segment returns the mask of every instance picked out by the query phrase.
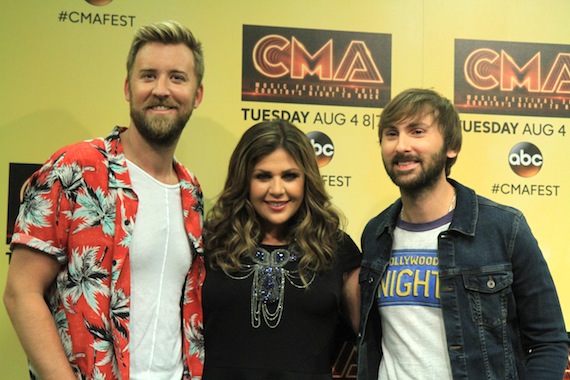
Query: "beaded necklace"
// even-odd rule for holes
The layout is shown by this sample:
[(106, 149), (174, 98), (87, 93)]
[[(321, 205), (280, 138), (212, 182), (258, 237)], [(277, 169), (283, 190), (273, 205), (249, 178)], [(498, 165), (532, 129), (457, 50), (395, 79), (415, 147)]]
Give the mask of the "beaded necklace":
[(235, 275), (225, 272), (231, 279), (242, 280), (248, 278), (253, 275), (251, 294), (251, 324), (253, 328), (260, 328), (262, 319), (269, 328), (276, 328), (280, 323), (284, 307), (285, 285), (287, 281), (296, 288), (305, 289), (309, 287), (314, 280), (316, 275), (314, 271), (309, 283), (303, 284), (298, 270), (289, 270), (285, 268), (285, 265), (291, 262), (296, 262), (298, 258), (296, 253), (289, 247), (285, 248), (279, 248), (269, 251), (262, 247), (258, 247), (252, 260), (253, 264), (244, 265), (243, 275)]

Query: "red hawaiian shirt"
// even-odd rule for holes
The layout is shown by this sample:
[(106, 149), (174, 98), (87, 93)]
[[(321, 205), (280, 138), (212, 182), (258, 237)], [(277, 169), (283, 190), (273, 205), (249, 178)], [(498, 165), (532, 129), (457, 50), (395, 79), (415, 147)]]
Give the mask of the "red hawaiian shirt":
[[(126, 129), (117, 126), (108, 137), (90, 140), (64, 147), (55, 153), (31, 178), (24, 194), (11, 244), (22, 244), (54, 256), (62, 265), (48, 297), (48, 303), (57, 326), (64, 349), (78, 379), (129, 379), (129, 330), (130, 282), (129, 249), (138, 206), (137, 197), (132, 188), (119, 134)], [(186, 230), (195, 258), (187, 276), (182, 304), (182, 319), (184, 379), (201, 379), (204, 351), (202, 332), (201, 287), (205, 276), (202, 247), (203, 198), (200, 186), (195, 176), (175, 160), (175, 167), (180, 183)]]

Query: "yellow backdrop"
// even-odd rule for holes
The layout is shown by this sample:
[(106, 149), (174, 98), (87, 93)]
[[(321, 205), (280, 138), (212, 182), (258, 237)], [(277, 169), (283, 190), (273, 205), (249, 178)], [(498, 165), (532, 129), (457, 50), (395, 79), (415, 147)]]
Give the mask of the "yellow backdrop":
[[(309, 113), (312, 117), (297, 125), (306, 132), (321, 131), (334, 142), (334, 159), (322, 169), (335, 203), (349, 219), (348, 231), (357, 242), (365, 223), (397, 198), (398, 192), (385, 174), (382, 166), (375, 127), (336, 122), (329, 124), (317, 122), (314, 115), (325, 113), (365, 116), (379, 114), (381, 108), (351, 107), (242, 101), (242, 25), (252, 25), (387, 34), (391, 35), (391, 95), (410, 87), (431, 87), (454, 99), (454, 46), (457, 39), (568, 45), (570, 2), (563, 0), (532, 1), (508, 0), (503, 1), (405, 0), (346, 0), (234, 1), (163, 0), (159, 1), (115, 0), (104, 6), (96, 6), (82, 0), (30, 0), (3, 2), (0, 29), (0, 46), (2, 51), (0, 133), (0, 226), (7, 230), (8, 171), (10, 163), (41, 163), (56, 149), (65, 144), (107, 134), (114, 125), (128, 124), (128, 105), (123, 96), (126, 54), (135, 28), (143, 24), (166, 19), (175, 19), (189, 26), (204, 43), (206, 60), (205, 99), (187, 127), (176, 154), (179, 159), (196, 173), (202, 184), (208, 210), (222, 186), (230, 153), (243, 131), (254, 122), (244, 114), (243, 108)], [(519, 123), (521, 128), (516, 134), (464, 133), (464, 147), (452, 172), (452, 177), (497, 201), (515, 206), (525, 213), (546, 257), (558, 288), (567, 324), (570, 325), (570, 284), (567, 274), (570, 262), (570, 247), (565, 238), (569, 226), (570, 202), (568, 195), (569, 178), (564, 153), (570, 137), (561, 134), (523, 135), (522, 128), (526, 123), (551, 124), (558, 130), (569, 118), (480, 114), (461, 114), (464, 121), (479, 122)], [(0, 311), (0, 372), (5, 379), (24, 379), (27, 375), (25, 358), (3, 307)], [(509, 168), (508, 155), (512, 147), (522, 141), (530, 141), (541, 149), (544, 164), (539, 174), (531, 178), (521, 178)], [(557, 195), (521, 194), (495, 190), (494, 184), (557, 185)], [(4, 291), (8, 260), (7, 256), (0, 261), (0, 293)]]

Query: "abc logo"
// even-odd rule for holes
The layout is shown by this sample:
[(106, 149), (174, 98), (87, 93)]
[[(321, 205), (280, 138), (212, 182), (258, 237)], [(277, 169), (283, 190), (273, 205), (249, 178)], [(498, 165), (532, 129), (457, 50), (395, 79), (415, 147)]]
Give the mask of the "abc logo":
[(318, 166), (323, 167), (327, 165), (332, 159), (334, 155), (334, 146), (331, 139), (325, 134), (317, 131), (313, 131), (306, 134), (315, 150), (316, 157)]
[(523, 142), (514, 146), (509, 153), (509, 163), (512, 170), (518, 175), (522, 177), (531, 177), (537, 174), (540, 170), (543, 164), (543, 158), (539, 149), (533, 144), (527, 142)]

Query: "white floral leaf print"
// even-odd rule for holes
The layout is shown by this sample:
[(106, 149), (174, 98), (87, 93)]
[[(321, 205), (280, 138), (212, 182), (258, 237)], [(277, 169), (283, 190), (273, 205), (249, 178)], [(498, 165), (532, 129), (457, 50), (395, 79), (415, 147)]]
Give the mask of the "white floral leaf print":
[(102, 154), (103, 158), (103, 162), (107, 165), (109, 184), (109, 188), (119, 188), (128, 187), (126, 183), (122, 181), (117, 178), (117, 174), (122, 174), (127, 171), (127, 167), (124, 165), (125, 159), (123, 154), (116, 155), (109, 153), (113, 151), (112, 146), (113, 140), (105, 139), (104, 142), (104, 149), (94, 145), (94, 148)]
[(203, 196), (201, 189), (197, 186), (185, 180), (181, 180), (180, 183), (181, 189), (187, 190), (191, 193), (193, 198), (196, 199), (196, 203), (193, 208), (197, 212), (202, 216), (204, 211), (204, 207)]
[(107, 379), (105, 374), (101, 372), (101, 370), (97, 367), (96, 366), (92, 374), (92, 379), (95, 380), (105, 380)]
[(204, 362), (204, 356), (205, 350), (204, 343), (203, 330), (203, 326), (201, 322), (198, 322), (199, 318), (198, 314), (193, 314), (190, 319), (190, 321), (185, 324), (185, 332), (186, 338), (190, 343), (190, 355), (194, 356), (195, 355), (199, 358), (201, 362)]
[[(50, 254), (60, 254), (61, 252), (53, 248), (53, 241), (50, 240), (46, 241), (36, 238), (32, 238), (27, 244), (28, 247)], [(19, 238), (19, 234), (14, 234), (13, 239)]]
[(74, 214), (75, 219), (81, 218), (82, 221), (73, 233), (81, 231), (85, 229), (95, 227), (100, 225), (104, 233), (109, 236), (114, 236), (116, 208), (115, 202), (116, 198), (112, 193), (106, 196), (100, 188), (94, 190), (90, 187), (86, 187), (86, 192), (77, 195), (77, 208)]
[(53, 317), (58, 331), (67, 331), (69, 327), (68, 321), (66, 317), (65, 312), (62, 310), (57, 311), (59, 312), (53, 313)]
[(109, 322), (105, 315), (101, 314), (100, 316), (104, 326), (99, 326), (93, 325), (86, 321), (84, 321), (86, 328), (94, 336), (94, 343), (91, 345), (96, 352), (103, 353), (103, 358), (94, 364), (97, 366), (103, 366), (109, 363), (112, 363), (112, 369), (115, 375), (119, 374), (118, 365), (114, 352), (113, 339)]
[(202, 254), (203, 252), (203, 248), (201, 244), (200, 245), (201, 236), (196, 237), (193, 233), (189, 232), (188, 231), (188, 236), (194, 248), (198, 254)]
[(183, 297), (183, 304), (185, 305), (196, 301), (195, 300), (190, 293), (195, 289), (195, 285), (196, 279), (194, 276), (189, 276), (185, 282), (185, 285)]
[(121, 214), (122, 226), (123, 230), (125, 233), (124, 237), (122, 238), (119, 244), (120, 246), (129, 247), (130, 247), (131, 242), (135, 224), (133, 218), (128, 218), (125, 214), (126, 210), (123, 206), (121, 209)]
[(18, 220), (19, 228), (29, 234), (31, 226), (42, 228), (51, 227), (51, 226), (47, 219), (52, 213), (52, 204), (51, 200), (45, 198), (41, 195), (48, 192), (50, 187), (44, 183), (39, 183), (37, 180), (33, 179), (24, 193), (23, 200), (19, 210)]
[(73, 352), (73, 341), (71, 336), (69, 332), (69, 324), (65, 312), (62, 310), (53, 313), (53, 315), (59, 335), (63, 349), (70, 363), (75, 363), (78, 358), (85, 357), (85, 354), (81, 352)]
[(112, 282), (115, 283), (116, 283), (121, 272), (121, 269), (119, 268), (122, 268), (123, 260), (119, 259), (115, 259), (113, 262), (112, 271)]
[(188, 181), (184, 180), (180, 180), (180, 185), (182, 189), (186, 190), (190, 190), (193, 194), (195, 193), (197, 188), (195, 185)]
[(91, 167), (82, 167), (75, 162), (67, 165), (62, 165), (53, 169), (48, 178), (48, 183), (54, 183), (58, 180), (61, 185), (63, 194), (70, 200), (75, 201), (75, 196), (79, 189), (84, 186), (83, 175), (85, 171), (94, 171), (95, 169)]
[(80, 251), (78, 247), (72, 249), (67, 275), (59, 279), (63, 302), (64, 306), (68, 311), (73, 312), (73, 306), (83, 296), (91, 308), (99, 313), (99, 307), (96, 296), (100, 294), (109, 295), (109, 289), (103, 282), (109, 275), (108, 271), (101, 267), (96, 260), (98, 247), (85, 247)]
[(110, 312), (110, 317), (113, 324), (119, 333), (128, 339), (128, 330), (129, 308), (129, 298), (127, 297), (122, 289), (120, 289), (112, 293), (111, 297)]

